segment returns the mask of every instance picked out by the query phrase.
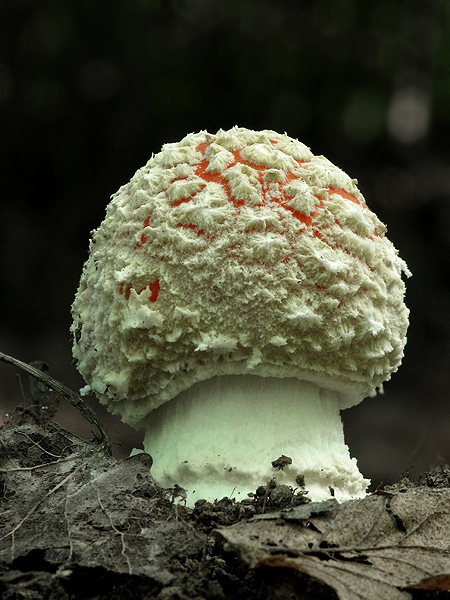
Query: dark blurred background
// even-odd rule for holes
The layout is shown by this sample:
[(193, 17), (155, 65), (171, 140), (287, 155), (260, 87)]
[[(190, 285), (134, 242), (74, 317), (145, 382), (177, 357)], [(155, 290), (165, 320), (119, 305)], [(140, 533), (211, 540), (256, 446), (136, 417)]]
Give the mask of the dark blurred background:
[[(0, 350), (25, 361), (44, 360), (49, 366), (51, 375), (76, 390), (84, 384), (71, 362), (70, 309), (87, 252), (90, 231), (101, 223), (109, 197), (166, 142), (176, 142), (189, 132), (243, 126), (254, 129), (271, 128), (299, 139), (356, 178), (369, 205), (388, 226), (388, 234), (414, 274), (407, 284), (407, 303), (412, 313), (404, 364), (385, 387), (385, 394), (344, 412), (347, 440), (362, 472), (376, 483), (391, 481), (406, 469), (413, 474), (450, 460), (450, 315), (450, 1), (317, 0), (313, 2), (273, 0), (104, 0), (42, 1), (0, 0)], [(0, 362), (0, 409), (7, 412), (29, 400), (29, 379), (14, 368)], [(106, 423), (120, 457), (141, 440), (141, 435), (112, 418), (92, 399), (91, 405)], [(63, 407), (56, 420), (79, 435), (89, 436), (92, 429), (73, 408)]]

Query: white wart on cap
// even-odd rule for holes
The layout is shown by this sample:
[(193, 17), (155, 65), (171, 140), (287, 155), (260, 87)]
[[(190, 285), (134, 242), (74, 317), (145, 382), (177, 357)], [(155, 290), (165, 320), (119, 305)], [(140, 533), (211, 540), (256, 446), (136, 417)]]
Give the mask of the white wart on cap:
[[(272, 131), (254, 131), (235, 127), (228, 131), (191, 133), (178, 143), (166, 145), (113, 196), (102, 224), (95, 230), (73, 307), (73, 353), (84, 379), (103, 403), (130, 425), (147, 424), (144, 448), (154, 457), (153, 475), (164, 486), (180, 485), (188, 490), (188, 502), (231, 496), (241, 499), (272, 477), (295, 487), (303, 476), (311, 499), (329, 498), (331, 485), (338, 500), (364, 495), (367, 485), (345, 445), (339, 411), (375, 394), (401, 363), (408, 324), (401, 273), (411, 274), (385, 234), (386, 228), (367, 206), (355, 180), (298, 141)], [(292, 463), (279, 470), (270, 464), (283, 454), (292, 458)]]

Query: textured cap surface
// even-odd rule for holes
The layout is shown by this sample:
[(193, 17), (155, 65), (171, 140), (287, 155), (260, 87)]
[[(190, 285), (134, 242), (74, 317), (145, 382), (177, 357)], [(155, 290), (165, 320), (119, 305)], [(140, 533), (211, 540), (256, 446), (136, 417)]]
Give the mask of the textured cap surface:
[(106, 218), (94, 233), (73, 307), (74, 354), (81, 374), (97, 395), (127, 422), (134, 425), (151, 411), (194, 383), (221, 374), (246, 374), (305, 379), (342, 393), (342, 409), (374, 393), (401, 363), (408, 322), (401, 272), (410, 273), (385, 234), (386, 228), (367, 206), (356, 182), (322, 156), (315, 156), (300, 142), (272, 131), (253, 131), (238, 127), (212, 135), (206, 132), (188, 135), (179, 143), (167, 144), (115, 194), (107, 208)]

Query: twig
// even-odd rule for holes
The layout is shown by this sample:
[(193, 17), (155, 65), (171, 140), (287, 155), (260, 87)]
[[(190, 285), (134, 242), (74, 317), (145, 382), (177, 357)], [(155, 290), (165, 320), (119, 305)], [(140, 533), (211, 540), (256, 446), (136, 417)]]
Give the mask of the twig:
[(86, 420), (96, 426), (99, 431), (102, 443), (106, 445), (109, 451), (111, 444), (107, 432), (98, 418), (92, 410), (81, 397), (76, 394), (71, 390), (47, 374), (15, 358), (0, 352), (0, 360), (20, 368), (35, 378), (49, 388), (53, 390), (75, 407), (82, 413)]

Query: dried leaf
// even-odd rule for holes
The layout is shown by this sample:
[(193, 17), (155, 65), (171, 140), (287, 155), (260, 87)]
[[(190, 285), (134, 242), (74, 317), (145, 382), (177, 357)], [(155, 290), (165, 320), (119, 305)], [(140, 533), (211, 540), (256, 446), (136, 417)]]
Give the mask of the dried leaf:
[(265, 513), (255, 515), (251, 520), (274, 520), (282, 518), (286, 520), (306, 520), (313, 515), (329, 512), (339, 506), (338, 501), (333, 498), (323, 502), (313, 502), (297, 506), (288, 512), (284, 511)]
[(176, 519), (170, 503), (150, 475), (151, 457), (143, 453), (120, 462), (111, 457), (105, 448), (89, 444), (51, 423), (46, 429), (28, 425), (2, 430), (0, 440), (0, 563), (12, 569), (22, 567), (25, 561), (41, 561), (49, 572), (63, 566), (70, 573), (71, 565), (89, 568), (105, 568), (110, 572), (147, 577), (162, 585), (169, 585), (174, 578), (170, 565), (177, 555), (185, 558), (202, 552), (204, 540), (189, 527)]
[[(264, 515), (256, 515), (249, 505), (219, 504), (195, 511), (174, 506), (163, 490), (156, 486), (150, 474), (151, 458), (144, 454), (120, 461), (110, 456), (106, 447), (88, 443), (50, 423), (47, 427), (24, 425), (0, 430), (0, 596), (6, 598), (68, 598), (87, 599), (97, 597), (112, 599), (127, 597), (214, 599), (227, 597), (285, 597), (289, 590), (290, 597), (327, 597), (327, 586), (335, 590), (341, 600), (403, 599), (411, 595), (435, 594), (450, 588), (450, 488), (406, 487), (403, 494), (397, 490), (340, 505), (333, 500), (321, 503), (311, 503)], [(252, 516), (249, 521), (222, 528), (219, 534), (228, 549), (235, 549), (247, 565), (246, 570), (209, 537), (209, 522), (229, 523), (231, 514), (237, 519), (240, 514)]]
[(417, 585), (410, 587), (413, 589), (434, 590), (450, 591), (450, 575), (438, 575), (424, 580)]
[(292, 518), (293, 510), (282, 513), (284, 525), (280, 527), (280, 520), (255, 520), (219, 530), (218, 534), (227, 544), (227, 549), (236, 551), (250, 568), (266, 567), (279, 568), (290, 568), (316, 578), (333, 588), (341, 600), (398, 600), (411, 597), (405, 590), (414, 588), (440, 590), (448, 590), (450, 578), (450, 488), (431, 489), (424, 487), (412, 487), (401, 493), (373, 495), (361, 500), (351, 501), (319, 514), (315, 510), (307, 520)]

